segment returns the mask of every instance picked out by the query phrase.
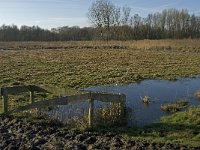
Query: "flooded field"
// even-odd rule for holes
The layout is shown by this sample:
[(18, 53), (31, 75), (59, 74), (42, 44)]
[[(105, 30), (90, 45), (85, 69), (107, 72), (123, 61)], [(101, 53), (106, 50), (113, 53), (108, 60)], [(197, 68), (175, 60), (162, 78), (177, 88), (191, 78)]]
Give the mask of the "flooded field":
[[(87, 88), (87, 90), (96, 91), (103, 91), (117, 93), (122, 93), (126, 95), (126, 104), (127, 108), (131, 109), (131, 117), (129, 121), (129, 124), (140, 125), (146, 125), (154, 122), (159, 120), (162, 116), (169, 114), (161, 110), (160, 107), (161, 105), (181, 99), (184, 99), (188, 101), (190, 105), (199, 105), (200, 103), (197, 99), (194, 94), (199, 90), (200, 90), (200, 78), (187, 78), (185, 79), (180, 79), (175, 81), (159, 80), (148, 80), (135, 84), (123, 85), (101, 86)], [(144, 104), (141, 99), (141, 98), (145, 96), (146, 96), (150, 97), (151, 101), (148, 105)]]
[[(196, 98), (194, 94), (200, 89), (200, 78), (186, 78), (184, 79), (180, 79), (175, 81), (159, 80), (149, 80), (143, 81), (139, 83), (135, 83), (127, 85), (119, 85), (101, 86), (97, 86), (91, 87), (84, 89), (87, 91), (99, 92), (122, 93), (126, 95), (126, 107), (128, 114), (128, 125), (131, 126), (133, 125), (142, 126), (150, 124), (159, 120), (162, 116), (170, 114), (161, 110), (160, 107), (161, 105), (176, 101), (180, 99), (188, 100), (189, 105), (199, 105), (200, 101)], [(89, 103), (85, 102), (78, 104), (73, 104), (55, 107), (53, 110), (49, 111), (49, 115), (50, 114), (61, 120), (65, 122), (69, 119), (69, 116), (76, 116), (78, 120), (81, 117), (86, 117), (88, 113)], [(112, 106), (108, 103), (103, 103), (95, 100), (95, 109)], [(151, 102), (148, 104), (144, 104), (141, 99), (146, 96), (150, 97)]]

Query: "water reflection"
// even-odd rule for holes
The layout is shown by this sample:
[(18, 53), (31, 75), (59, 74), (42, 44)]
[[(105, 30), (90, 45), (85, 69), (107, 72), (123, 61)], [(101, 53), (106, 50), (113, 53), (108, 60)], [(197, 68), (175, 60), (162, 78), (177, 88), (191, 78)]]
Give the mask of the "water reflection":
[[(118, 125), (116, 126), (126, 125), (127, 123), (126, 109), (122, 103), (117, 103), (103, 102), (95, 100), (94, 99), (93, 119), (92, 117), (93, 126), (111, 126)], [(59, 106), (55, 106), (52, 110), (46, 111), (48, 110), (42, 110), (42, 112), (47, 114), (52, 117), (61, 121), (65, 124), (69, 124), (69, 123), (73, 122), (77, 124), (83, 124), (88, 125), (88, 120), (89, 108), (90, 106), (88, 100), (85, 100), (85, 102), (78, 103)]]
[[(128, 120), (127, 121), (129, 126), (136, 125), (141, 126), (150, 124), (159, 120), (163, 116), (168, 114), (160, 109), (160, 105), (175, 101), (179, 99), (186, 99), (190, 105), (199, 105), (200, 101), (193, 95), (200, 89), (200, 78), (187, 78), (185, 79), (180, 79), (175, 81), (157, 80), (148, 80), (137, 83), (126, 85), (120, 85), (100, 86), (90, 87), (84, 90), (88, 91), (101, 92), (122, 93), (126, 95), (126, 111), (128, 112), (124, 118)], [(58, 106), (54, 109), (48, 112), (52, 116), (57, 118), (66, 123), (71, 117), (75, 117), (78, 120), (88, 115), (89, 102), (84, 102), (82, 103), (62, 106)], [(95, 111), (100, 110), (103, 108), (110, 107), (111, 105), (110, 103), (106, 103), (95, 101)], [(140, 98), (146, 96), (150, 97), (151, 101), (149, 104), (144, 104)], [(67, 93), (65, 92), (59, 95), (64, 95)], [(112, 112), (107, 111), (110, 113)], [(118, 117), (121, 119), (123, 118)]]
[[(126, 95), (126, 106), (132, 109), (134, 111), (130, 112), (129, 111), (131, 118), (129, 121), (129, 125), (137, 125), (141, 126), (146, 125), (159, 120), (162, 116), (166, 115), (168, 114), (160, 109), (161, 104), (164, 104), (175, 101), (182, 98), (188, 100), (191, 105), (199, 105), (200, 101), (199, 101), (195, 98), (194, 93), (200, 90), (200, 78), (188, 78), (186, 79), (180, 79), (176, 81), (156, 80), (149, 80), (143, 81), (138, 84), (120, 85), (106, 86), (102, 86), (90, 87), (85, 90), (96, 91), (100, 91), (118, 93), (122, 93)], [(152, 101), (150, 104), (146, 105), (141, 101), (141, 97), (143, 97), (146, 96), (150, 97)]]

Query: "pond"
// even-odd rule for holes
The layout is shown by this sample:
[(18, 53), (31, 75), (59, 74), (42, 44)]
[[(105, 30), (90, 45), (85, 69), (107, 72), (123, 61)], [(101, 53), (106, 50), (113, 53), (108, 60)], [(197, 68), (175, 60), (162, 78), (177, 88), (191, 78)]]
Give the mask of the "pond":
[[(157, 121), (163, 116), (169, 114), (161, 110), (160, 107), (163, 103), (164, 104), (175, 101), (182, 98), (187, 100), (192, 105), (199, 105), (200, 101), (198, 101), (194, 95), (199, 89), (200, 91), (200, 78), (188, 78), (184, 79), (180, 79), (175, 81), (157, 80), (149, 80), (143, 81), (139, 83), (135, 83), (127, 85), (122, 85), (102, 86), (90, 87), (85, 90), (94, 91), (103, 91), (117, 93), (122, 93), (126, 95), (126, 106), (132, 110), (130, 115), (131, 117), (129, 121), (129, 125), (131, 124), (141, 126), (150, 124)], [(148, 105), (144, 105), (144, 104), (140, 98), (145, 96), (149, 96), (153, 102)]]
[[(142, 126), (150, 124), (159, 120), (162, 116), (170, 114), (161, 110), (160, 107), (161, 105), (181, 99), (184, 99), (188, 101), (190, 105), (199, 105), (200, 101), (193, 95), (200, 89), (200, 78), (186, 78), (184, 79), (179, 79), (175, 81), (159, 80), (146, 80), (139, 83), (135, 83), (127, 85), (120, 85), (98, 86), (90, 87), (83, 90), (87, 90), (85, 91), (101, 92), (122, 93), (126, 95), (126, 103), (127, 111), (129, 111), (128, 125), (132, 126), (133, 125)], [(61, 118), (61, 120), (66, 119), (67, 113), (73, 113), (74, 115), (74, 110), (80, 110), (75, 112), (81, 114), (88, 113), (84, 111), (89, 107), (87, 103), (83, 102), (82, 104), (78, 104), (69, 106), (58, 106), (53, 110), (51, 112)], [(140, 98), (145, 96), (149, 96), (152, 102), (148, 105), (145, 105)], [(96, 107), (103, 105), (99, 102), (96, 102)]]

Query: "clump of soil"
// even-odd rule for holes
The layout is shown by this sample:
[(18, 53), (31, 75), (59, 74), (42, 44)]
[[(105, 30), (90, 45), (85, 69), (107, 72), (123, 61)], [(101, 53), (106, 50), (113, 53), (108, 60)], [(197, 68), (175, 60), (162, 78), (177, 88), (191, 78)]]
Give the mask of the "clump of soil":
[(156, 143), (150, 143), (145, 141), (131, 140), (125, 139), (120, 136), (116, 134), (108, 133), (104, 134), (100, 134), (95, 132), (87, 131), (71, 131), (67, 129), (57, 125), (52, 124), (34, 123), (24, 118), (15, 118), (11, 116), (9, 117), (0, 117), (0, 149), (27, 149), (31, 150), (44, 149), (77, 149), (81, 150), (88, 149), (143, 149), (190, 149), (190, 147), (176, 144), (176, 145), (172, 144)]

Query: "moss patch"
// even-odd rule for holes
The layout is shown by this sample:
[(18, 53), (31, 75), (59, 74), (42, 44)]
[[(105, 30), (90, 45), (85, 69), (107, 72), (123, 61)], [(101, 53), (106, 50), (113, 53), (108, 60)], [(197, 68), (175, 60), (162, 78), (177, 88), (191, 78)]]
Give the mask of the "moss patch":
[(164, 111), (169, 112), (175, 112), (179, 111), (184, 108), (188, 106), (188, 101), (184, 100), (178, 100), (178, 101), (170, 103), (163, 105), (161, 105), (161, 109)]

